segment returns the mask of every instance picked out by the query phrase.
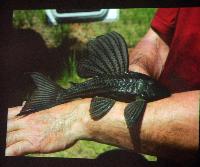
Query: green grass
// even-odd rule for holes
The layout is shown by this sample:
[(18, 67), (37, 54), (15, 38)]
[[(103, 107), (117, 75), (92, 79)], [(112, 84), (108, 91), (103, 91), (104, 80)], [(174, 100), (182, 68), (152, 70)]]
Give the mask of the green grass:
[(99, 154), (104, 153), (106, 151), (114, 149), (118, 149), (116, 147), (104, 144), (97, 143), (92, 141), (86, 141), (80, 140), (82, 141), (79, 141), (72, 147), (66, 150), (54, 153), (46, 154), (32, 154), (28, 156), (45, 157), (60, 157), (77, 158), (83, 158), (92, 159), (96, 158)]
[[(87, 42), (90, 39), (103, 34), (107, 32), (114, 31), (118, 32), (123, 35), (129, 47), (134, 47), (138, 41), (142, 38), (147, 31), (150, 26), (151, 20), (155, 12), (155, 9), (125, 9), (120, 11), (120, 18), (118, 21), (111, 23), (95, 22), (91, 23), (61, 24), (57, 26), (51, 26), (47, 25), (45, 15), (43, 10), (19, 11), (14, 11), (13, 19), (13, 23), (16, 28), (21, 28), (26, 29), (30, 28), (41, 34), (42, 37), (45, 41), (46, 45), (50, 48), (54, 48), (59, 47), (64, 39), (69, 38), (74, 38), (78, 41), (83, 44)], [(95, 142), (89, 141), (80, 141), (72, 147), (63, 151), (58, 152), (49, 154), (32, 154), (28, 156), (68, 157), (76, 158), (96, 158), (100, 154), (104, 152), (112, 149), (116, 149), (116, 147), (104, 144), (100, 144)], [(79, 56), (79, 52), (78, 52), (80, 44), (75, 43), (70, 49), (71, 56), (69, 58), (69, 70), (63, 70), (58, 79), (57, 83), (64, 87), (70, 86), (69, 82), (81, 82), (85, 80), (81, 78), (77, 75), (76, 69), (75, 56)], [(144, 155), (149, 160), (156, 160), (156, 157)]]
[[(133, 47), (140, 39), (146, 32), (149, 27), (150, 27), (150, 23), (155, 11), (155, 9), (149, 8), (145, 9), (128, 9), (120, 10), (120, 17), (118, 21), (117, 22), (109, 23), (98, 22), (81, 24), (82, 25), (76, 26), (78, 25), (70, 25), (73, 27), (71, 28), (76, 27), (72, 30), (72, 34), (78, 38), (83, 41), (86, 41), (99, 35), (101, 35), (107, 32), (114, 31), (119, 32), (125, 39), (129, 47)], [(79, 28), (77, 32), (77, 27)]]
[[(78, 42), (70, 46), (71, 54), (73, 56), (79, 56), (76, 51), (80, 48), (81, 44), (85, 44), (89, 40), (99, 35), (105, 34), (106, 32), (115, 31), (120, 33), (125, 39), (129, 47), (134, 47), (135, 45), (144, 35), (150, 26), (151, 20), (156, 10), (152, 8), (139, 8), (137, 9), (126, 9), (120, 10), (120, 17), (118, 21), (111, 23), (96, 22), (88, 23), (64, 24), (60, 24), (57, 26), (52, 26), (48, 25), (46, 19), (44, 10), (32, 10), (28, 11), (18, 10), (14, 11), (13, 19), (13, 23), (16, 28), (20, 28), (27, 29), (29, 28), (34, 30), (40, 34), (45, 41), (47, 47), (52, 48), (59, 47), (65, 39), (76, 39)], [(71, 71), (63, 71), (59, 79), (59, 83), (65, 86), (68, 85), (68, 81), (73, 81), (75, 78), (75, 82), (81, 80), (76, 74), (75, 67), (74, 65)], [(73, 57), (71, 61), (73, 64)]]
[(13, 23), (16, 28), (28, 29), (28, 28), (32, 29), (41, 34), (47, 45), (47, 46), (51, 47), (55, 47), (59, 46), (64, 38), (68, 35), (69, 31), (69, 25), (65, 24), (60, 24), (62, 25), (52, 27), (47, 25), (47, 22), (44, 10), (28, 10), (30, 11), (24, 10), (15, 10), (13, 14)]

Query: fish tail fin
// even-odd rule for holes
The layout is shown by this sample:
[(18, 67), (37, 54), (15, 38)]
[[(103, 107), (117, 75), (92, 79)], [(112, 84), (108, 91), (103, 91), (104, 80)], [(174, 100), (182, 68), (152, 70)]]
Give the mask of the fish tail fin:
[(37, 88), (35, 90), (27, 101), (22, 109), (18, 115), (18, 116), (23, 115), (27, 115), (34, 112), (52, 107), (59, 103), (62, 103), (63, 99), (63, 96), (65, 89), (62, 88), (55, 83), (51, 80), (42, 74), (41, 73), (33, 72), (35, 73), (31, 73), (31, 77), (33, 80)]

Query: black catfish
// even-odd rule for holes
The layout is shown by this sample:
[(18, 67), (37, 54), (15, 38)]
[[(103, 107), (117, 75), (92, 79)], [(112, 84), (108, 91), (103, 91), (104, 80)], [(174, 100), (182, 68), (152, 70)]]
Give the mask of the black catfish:
[(42, 110), (80, 98), (92, 97), (90, 109), (90, 114), (93, 119), (99, 119), (105, 115), (112, 107), (115, 103), (116, 100), (125, 102), (129, 102), (124, 113), (128, 127), (130, 127), (137, 122), (141, 113), (145, 110), (147, 101), (148, 102), (156, 100), (170, 96), (170, 92), (155, 80), (148, 76), (137, 72), (132, 72), (128, 70), (128, 51), (126, 43), (122, 36), (114, 31), (98, 37), (88, 42), (86, 52), (87, 50), (87, 57), (80, 62), (78, 66), (78, 71), (79, 75), (85, 78), (91, 78), (82, 83), (76, 84), (66, 90), (60, 87), (48, 78), (39, 73), (32, 73), (31, 75), (37, 87), (30, 98), (22, 109), (19, 115), (24, 115)]

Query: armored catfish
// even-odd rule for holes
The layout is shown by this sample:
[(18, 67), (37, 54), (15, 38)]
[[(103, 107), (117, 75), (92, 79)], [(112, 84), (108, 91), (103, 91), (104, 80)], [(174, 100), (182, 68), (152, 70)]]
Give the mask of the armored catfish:
[(170, 92), (151, 77), (137, 72), (132, 72), (128, 70), (128, 51), (126, 43), (123, 37), (116, 32), (111, 32), (104, 35), (96, 37), (95, 39), (89, 41), (87, 45), (86, 54), (87, 56), (79, 62), (77, 69), (80, 76), (89, 79), (82, 83), (76, 84), (67, 89), (62, 88), (47, 77), (40, 73), (35, 72), (30, 75), (37, 87), (18, 115), (25, 115), (42, 110), (80, 98), (92, 97), (90, 108), (90, 114), (93, 119), (97, 120), (101, 118), (112, 108), (116, 101), (120, 101), (129, 103), (125, 109), (124, 114), (128, 128), (137, 122), (142, 112), (144, 112), (147, 103), (170, 96)]

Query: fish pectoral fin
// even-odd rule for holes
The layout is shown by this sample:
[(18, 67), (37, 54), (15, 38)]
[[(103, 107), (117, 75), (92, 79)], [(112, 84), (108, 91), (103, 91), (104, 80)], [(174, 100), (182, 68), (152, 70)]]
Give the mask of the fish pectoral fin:
[(135, 101), (130, 103), (126, 106), (124, 114), (127, 125), (129, 128), (133, 127), (133, 125), (137, 123), (142, 112), (144, 112), (144, 111), (146, 107), (146, 101), (142, 99), (139, 99)]
[(128, 50), (127, 45), (123, 37), (119, 34), (115, 32), (110, 32), (106, 34), (99, 36), (96, 38), (88, 42), (87, 47), (85, 54), (82, 59), (78, 64), (78, 69), (77, 67), (78, 74), (82, 77), (87, 78), (97, 76), (110, 75), (123, 74), (127, 72), (128, 72)]
[(90, 110), (90, 114), (92, 118), (92, 119), (96, 120), (101, 118), (112, 108), (115, 103), (115, 100), (107, 98), (101, 97), (94, 97), (91, 102), (90, 108), (89, 112)]
[(62, 97), (60, 96), (64, 90), (64, 89), (60, 87), (55, 83), (51, 80), (42, 74), (40, 73), (35, 72), (30, 74), (34, 82), (37, 87), (34, 91), (31, 96), (27, 101), (22, 109), (18, 115), (18, 116), (22, 115), (26, 115), (34, 112), (49, 108), (55, 106), (57, 101), (58, 100)]

